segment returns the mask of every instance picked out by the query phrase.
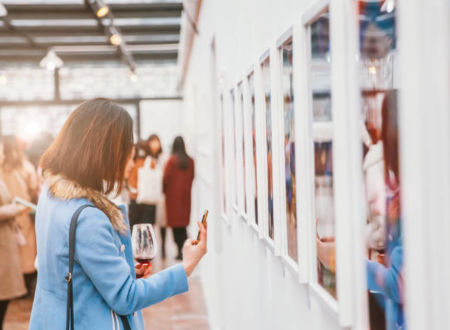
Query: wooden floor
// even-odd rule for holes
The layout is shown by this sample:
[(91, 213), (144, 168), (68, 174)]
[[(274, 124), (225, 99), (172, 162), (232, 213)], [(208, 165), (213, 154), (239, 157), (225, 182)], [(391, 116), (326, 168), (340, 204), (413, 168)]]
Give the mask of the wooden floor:
[[(190, 289), (187, 293), (173, 297), (159, 304), (144, 309), (143, 313), (146, 329), (159, 330), (209, 330), (209, 326), (207, 314), (200, 277), (194, 272), (189, 281), (189, 285)], [(8, 309), (4, 326), (4, 330), (27, 330), (32, 304), (32, 299), (20, 299), (12, 302)], [(167, 245), (169, 257), (165, 260), (155, 259), (154, 266), (155, 271), (163, 269), (175, 263), (174, 257), (176, 253), (171, 233), (169, 233)]]

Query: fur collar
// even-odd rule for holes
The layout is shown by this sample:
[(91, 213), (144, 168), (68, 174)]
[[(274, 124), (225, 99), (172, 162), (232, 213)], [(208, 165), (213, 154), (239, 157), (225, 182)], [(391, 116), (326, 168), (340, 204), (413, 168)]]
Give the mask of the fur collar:
[(123, 233), (127, 231), (127, 227), (123, 218), (123, 214), (120, 208), (111, 201), (103, 194), (93, 189), (80, 186), (77, 182), (71, 180), (61, 175), (56, 175), (49, 173), (44, 173), (44, 180), (52, 196), (64, 200), (85, 198), (94, 204), (94, 206), (104, 212), (111, 222), (114, 228), (120, 232)]

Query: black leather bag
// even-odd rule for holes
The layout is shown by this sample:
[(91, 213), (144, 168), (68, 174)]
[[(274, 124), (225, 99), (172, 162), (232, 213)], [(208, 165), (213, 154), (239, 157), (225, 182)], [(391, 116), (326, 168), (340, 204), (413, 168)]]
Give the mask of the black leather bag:
[[(80, 214), (85, 208), (94, 206), (87, 204), (78, 208), (73, 215), (71, 220), (69, 234), (69, 270), (65, 277), (68, 284), (67, 289), (67, 303), (66, 326), (66, 330), (74, 330), (74, 321), (73, 298), (73, 286), (72, 275), (74, 262), (76, 230), (77, 222)], [(125, 330), (131, 330), (131, 328), (128, 321), (127, 316), (120, 316), (123, 325)]]

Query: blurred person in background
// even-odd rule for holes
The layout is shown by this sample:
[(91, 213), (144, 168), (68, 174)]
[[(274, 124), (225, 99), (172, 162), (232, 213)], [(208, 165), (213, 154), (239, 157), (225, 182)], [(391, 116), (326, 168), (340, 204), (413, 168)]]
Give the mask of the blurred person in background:
[[(4, 148), (5, 159), (1, 167), (0, 174), (10, 193), (13, 198), (17, 197), (29, 202), (36, 202), (37, 184), (36, 173), (31, 163), (26, 160), (15, 136), (4, 136), (2, 140)], [(29, 296), (33, 295), (36, 278), (36, 270), (34, 264), (36, 256), (36, 245), (35, 228), (33, 218), (29, 212), (24, 212), (16, 217), (16, 222), (21, 233), (24, 239), (20, 247), (20, 256), (22, 268), (24, 275)]]
[[(0, 330), (3, 328), (3, 322), (10, 300), (21, 297), (27, 293), (23, 276), (19, 249), (19, 245), (23, 243), (23, 237), (18, 230), (18, 226), (15, 220), (15, 216), (19, 216), (29, 211), (23, 206), (18, 204), (12, 203), (12, 198), (5, 183), (0, 176), (0, 258), (1, 262), (0, 269)], [(3, 144), (0, 139), (0, 167), (3, 163), (5, 158)]]
[(162, 187), (163, 173), (167, 158), (163, 155), (163, 150), (160, 139), (157, 134), (151, 134), (143, 146), (145, 153), (145, 157), (140, 157), (135, 160), (135, 164), (132, 170), (128, 181), (131, 188), (135, 192), (132, 196), (132, 200), (130, 206), (130, 211), (133, 225), (137, 223), (147, 222), (153, 224), (157, 223), (159, 225), (161, 234), (161, 248), (162, 258), (165, 258), (165, 241), (166, 235), (164, 197)]
[(163, 188), (165, 196), (166, 208), (167, 225), (172, 228), (175, 240), (178, 250), (177, 260), (182, 260), (182, 250), (183, 244), (187, 237), (187, 232), (186, 228), (189, 224), (190, 219), (191, 201), (191, 189), (194, 177), (194, 162), (192, 158), (187, 155), (183, 138), (178, 135), (173, 143), (171, 156), (167, 162), (164, 172), (163, 181)]
[[(40, 195), (36, 215), (36, 224), (38, 252), (38, 281), (29, 326), (30, 330), (59, 330), (71, 323), (75, 329), (124, 329), (127, 322), (132, 330), (144, 330), (141, 309), (188, 290), (188, 277), (206, 252), (207, 228), (198, 222), (201, 235), (199, 243), (188, 240), (183, 249), (183, 262), (150, 276), (135, 265), (128, 222), (126, 214), (105, 196), (123, 183), (126, 167), (132, 157), (133, 141), (133, 122), (128, 112), (119, 105), (107, 99), (93, 99), (83, 103), (71, 113), (56, 139), (42, 157), (41, 165), (46, 185)], [(73, 271), (69, 273), (69, 235), (74, 232), (74, 257)], [(73, 313), (70, 313), (70, 297), (68, 293), (68, 283), (73, 284)], [(72, 218), (79, 211), (75, 231), (70, 230)], [(143, 276), (137, 280), (136, 275)]]
[(51, 144), (54, 139), (53, 135), (48, 132), (44, 132), (35, 139), (30, 142), (25, 150), (26, 157), (30, 161), (33, 166), (35, 170), (37, 181), (37, 190), (36, 197), (39, 196), (40, 190), (43, 184), (43, 180), (39, 166), (39, 162), (41, 157), (45, 151)]

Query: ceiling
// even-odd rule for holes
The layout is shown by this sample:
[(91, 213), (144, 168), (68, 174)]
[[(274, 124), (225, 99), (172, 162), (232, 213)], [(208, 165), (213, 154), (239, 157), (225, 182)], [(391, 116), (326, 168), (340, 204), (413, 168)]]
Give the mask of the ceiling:
[[(170, 0), (141, 1), (131, 0), (104, 0), (109, 9), (108, 15), (102, 18), (97, 18), (95, 9), (96, 1), (92, 0), (2, 0), (1, 2), (9, 13), (0, 19), (0, 62), (40, 62), (51, 47), (66, 64), (72, 62), (123, 61), (134, 71), (135, 63), (166, 61), (175, 62), (177, 58), (180, 33), (181, 12), (183, 7), (181, 0), (176, 1)], [(122, 37), (122, 43), (118, 46), (112, 45), (109, 38), (112, 24)]]

